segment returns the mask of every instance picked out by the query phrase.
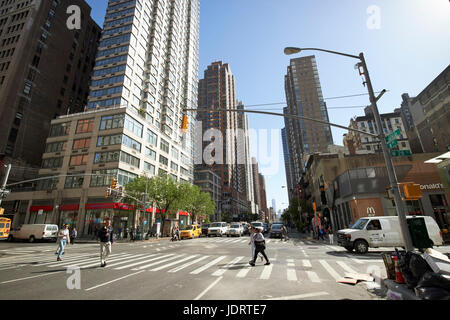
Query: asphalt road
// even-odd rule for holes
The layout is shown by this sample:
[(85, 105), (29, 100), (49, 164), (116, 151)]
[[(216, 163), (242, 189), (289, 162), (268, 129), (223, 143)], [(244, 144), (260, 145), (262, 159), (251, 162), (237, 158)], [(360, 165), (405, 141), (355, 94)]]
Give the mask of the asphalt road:
[[(95, 243), (78, 243), (68, 247), (61, 262), (56, 262), (55, 243), (0, 243), (0, 299), (58, 299), (84, 300), (88, 299), (111, 300), (119, 299), (146, 300), (264, 300), (268, 299), (291, 300), (337, 300), (341, 299), (368, 300), (380, 299), (377, 283), (360, 282), (354, 286), (335, 282), (349, 272), (367, 273), (374, 272), (385, 279), (386, 273), (380, 253), (389, 249), (373, 250), (363, 256), (349, 253), (344, 249), (324, 241), (307, 240), (296, 234), (287, 242), (282, 242), (278, 239), (267, 240), (267, 253), (272, 264), (266, 267), (258, 258), (256, 267), (249, 267), (250, 253), (249, 238), (204, 238), (174, 242), (163, 240), (156, 242), (115, 243), (106, 268), (100, 268), (99, 245)], [(440, 251), (447, 252), (448, 247), (441, 247)]]

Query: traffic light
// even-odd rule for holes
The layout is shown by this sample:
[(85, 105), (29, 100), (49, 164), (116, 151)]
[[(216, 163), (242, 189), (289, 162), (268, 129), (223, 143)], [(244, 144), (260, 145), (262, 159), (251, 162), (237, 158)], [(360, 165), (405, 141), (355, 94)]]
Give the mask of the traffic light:
[(112, 181), (111, 185), (111, 189), (113, 189), (113, 190), (117, 188), (117, 180), (115, 177)]
[(188, 117), (187, 115), (183, 115), (181, 129), (183, 133), (186, 133), (188, 129), (188, 123), (189, 125)]
[(0, 208), (0, 215), (3, 215), (5, 210), (4, 208)]
[(110, 194), (110, 190), (108, 189), (106, 189), (105, 198), (109, 198)]
[(419, 184), (411, 183), (401, 183), (400, 186), (403, 190), (404, 194), (404, 200), (417, 200), (421, 198), (422, 198), (422, 192)]

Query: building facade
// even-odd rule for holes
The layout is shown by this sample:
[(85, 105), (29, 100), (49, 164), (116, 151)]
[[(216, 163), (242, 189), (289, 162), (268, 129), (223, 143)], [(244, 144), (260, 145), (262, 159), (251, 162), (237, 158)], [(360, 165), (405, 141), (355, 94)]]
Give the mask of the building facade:
[[(20, 170), (16, 170), (16, 166), (27, 167), (39, 167), (45, 150), (45, 142), (49, 133), (51, 120), (61, 115), (83, 111), (87, 104), (90, 79), (95, 60), (101, 29), (90, 16), (91, 8), (84, 0), (57, 0), (51, 1), (2, 1), (0, 5), (0, 116), (2, 123), (0, 130), (0, 153), (7, 155), (5, 161), (14, 164), (8, 181), (21, 181), (31, 176), (23, 177)], [(66, 12), (70, 5), (77, 5), (80, 9), (82, 18), (80, 28), (72, 30), (68, 28), (67, 23), (69, 16)]]
[[(44, 220), (62, 224), (66, 219), (57, 210), (68, 201), (74, 211), (71, 220), (76, 222), (81, 235), (92, 233), (92, 226), (98, 225), (106, 218), (112, 218), (115, 229), (121, 224), (134, 225), (138, 223), (147, 226), (162, 218), (155, 212), (153, 218), (143, 216), (138, 218), (138, 210), (130, 205), (104, 199), (106, 188), (114, 177), (118, 178), (119, 185), (124, 186), (130, 181), (140, 175), (166, 174), (174, 180), (193, 183), (193, 125), (186, 134), (180, 128), (184, 108), (196, 108), (197, 99), (199, 12), (199, 0), (171, 1), (167, 0), (125, 1), (111, 0), (108, 4), (104, 25), (91, 82), (87, 112), (64, 116), (52, 121), (40, 172), (42, 177), (69, 174), (75, 175), (88, 174), (84, 179), (75, 178), (71, 180), (51, 178), (38, 183), (34, 192), (28, 195), (10, 194), (12, 200), (32, 199), (25, 213), (20, 202), (18, 224), (36, 222), (32, 210), (39, 208), (38, 212), (52, 208), (50, 216), (46, 216)], [(192, 124), (196, 114), (189, 114)], [(131, 218), (128, 211), (134, 212)]]
[(222, 186), (220, 177), (211, 170), (207, 169), (201, 170), (195, 170), (194, 175), (194, 184), (201, 188), (203, 192), (206, 192), (210, 194), (212, 200), (216, 203), (216, 207), (213, 219), (210, 220), (215, 221), (221, 221), (221, 198), (222, 194), (221, 187)]
[(291, 158), (289, 151), (289, 147), (288, 143), (287, 132), (286, 128), (283, 128), (281, 131), (283, 150), (284, 161), (287, 186), (286, 186), (288, 193), (289, 202), (291, 202), (293, 195), (295, 189), (296, 191), (296, 185), (294, 185), (295, 180), (293, 176)]

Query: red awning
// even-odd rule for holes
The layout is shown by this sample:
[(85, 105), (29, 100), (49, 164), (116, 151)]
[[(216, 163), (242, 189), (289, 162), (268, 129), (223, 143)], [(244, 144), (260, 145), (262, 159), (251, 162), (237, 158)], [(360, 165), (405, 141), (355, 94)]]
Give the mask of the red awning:
[(72, 211), (79, 210), (79, 204), (65, 204), (60, 206), (59, 205), (59, 210), (62, 211)]
[(108, 209), (113, 209), (130, 210), (134, 210), (136, 206), (120, 203), (89, 203), (85, 205), (85, 209), (88, 210)]
[[(153, 208), (149, 207), (151, 208), (148, 208), (144, 211), (146, 212), (152, 213), (153, 212)], [(143, 209), (145, 208), (141, 208), (140, 210), (141, 212), (145, 210)]]
[(44, 212), (48, 212), (53, 210), (53, 206), (30, 206), (30, 212), (39, 212), (37, 211), (43, 210)]
[(179, 211), (179, 215), (184, 216), (190, 216), (190, 213), (186, 211)]

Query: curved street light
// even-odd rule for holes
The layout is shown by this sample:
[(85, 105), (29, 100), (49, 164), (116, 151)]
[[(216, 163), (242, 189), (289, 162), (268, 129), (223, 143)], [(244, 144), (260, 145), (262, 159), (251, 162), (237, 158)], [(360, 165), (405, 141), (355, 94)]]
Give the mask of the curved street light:
[(400, 226), (405, 244), (406, 251), (411, 251), (414, 249), (407, 223), (405, 203), (402, 200), (399, 189), (398, 181), (396, 176), (391, 154), (387, 146), (379, 112), (377, 105), (377, 102), (385, 92), (385, 90), (377, 97), (376, 97), (373, 89), (365, 59), (364, 54), (360, 52), (359, 56), (349, 54), (340, 52), (316, 48), (308, 48), (286, 47), (283, 52), (287, 55), (299, 53), (303, 51), (319, 51), (358, 59), (360, 61), (357, 65), (360, 75), (364, 75), (369, 93), (372, 109), (376, 123), (379, 129), (379, 137), (386, 164), (389, 179), (394, 195), (394, 199), (399, 219)]

